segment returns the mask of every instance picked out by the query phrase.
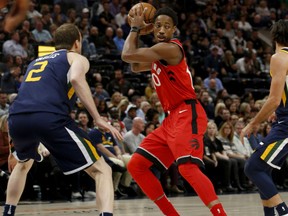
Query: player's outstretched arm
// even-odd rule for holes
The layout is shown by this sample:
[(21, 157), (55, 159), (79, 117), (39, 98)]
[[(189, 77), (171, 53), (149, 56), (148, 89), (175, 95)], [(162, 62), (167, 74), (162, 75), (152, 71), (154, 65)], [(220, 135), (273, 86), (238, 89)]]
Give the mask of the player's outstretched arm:
[(30, 1), (31, 0), (15, 0), (13, 5), (11, 9), (5, 18), (4, 29), (7, 32), (13, 32), (18, 25), (24, 20), (29, 7)]
[(88, 72), (89, 68), (89, 62), (86, 58), (79, 54), (75, 53), (68, 53), (68, 58), (71, 65), (70, 70), (70, 75), (69, 79), (77, 95), (87, 110), (93, 118), (98, 126), (100, 126), (111, 132), (113, 136), (120, 140), (124, 139), (123, 138), (121, 134), (112, 126), (110, 125), (101, 118), (94, 102), (93, 99), (88, 83), (87, 83), (85, 74)]

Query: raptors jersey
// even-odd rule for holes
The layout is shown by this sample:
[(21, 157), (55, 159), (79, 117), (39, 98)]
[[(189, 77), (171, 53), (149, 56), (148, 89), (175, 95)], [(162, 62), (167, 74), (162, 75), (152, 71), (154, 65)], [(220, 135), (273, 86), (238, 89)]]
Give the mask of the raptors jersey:
[(196, 99), (196, 96), (193, 85), (192, 76), (187, 65), (182, 44), (176, 39), (172, 39), (169, 43), (174, 43), (179, 46), (183, 54), (183, 58), (179, 64), (175, 65), (167, 65), (163, 60), (157, 61), (152, 63), (152, 77), (157, 94), (165, 112), (172, 110), (182, 103), (186, 100), (191, 99)]
[(74, 91), (74, 89), (68, 79), (69, 75), (70, 65), (67, 59), (67, 50), (58, 50), (51, 54), (40, 57), (31, 62), (28, 67), (24, 78), (20, 88), (18, 94), (9, 111), (10, 115), (23, 113), (46, 112), (68, 115), (75, 104), (76, 97)]

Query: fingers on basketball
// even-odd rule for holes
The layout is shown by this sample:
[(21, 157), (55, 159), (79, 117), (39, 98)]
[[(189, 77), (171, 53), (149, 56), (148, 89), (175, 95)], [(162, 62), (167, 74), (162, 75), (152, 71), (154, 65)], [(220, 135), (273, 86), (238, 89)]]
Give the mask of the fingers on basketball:
[(150, 34), (153, 30), (153, 24), (152, 26), (154, 16), (156, 12), (156, 10), (154, 6), (148, 3), (143, 2), (141, 3), (135, 4), (130, 10), (128, 14), (128, 22), (130, 26), (131, 24), (131, 18), (133, 18), (134, 14), (134, 10), (137, 8), (139, 8), (141, 14), (144, 10), (145, 7), (146, 9), (144, 16), (144, 20), (146, 24), (150, 24), (152, 25), (148, 25), (140, 30), (140, 35), (145, 35)]

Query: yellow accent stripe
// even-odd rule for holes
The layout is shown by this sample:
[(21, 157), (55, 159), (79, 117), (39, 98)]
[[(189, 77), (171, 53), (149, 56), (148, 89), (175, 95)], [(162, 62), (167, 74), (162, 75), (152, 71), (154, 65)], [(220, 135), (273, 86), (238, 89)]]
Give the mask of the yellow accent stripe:
[(281, 51), (288, 54), (288, 51), (282, 49), (279, 51)]
[(264, 160), (265, 160), (265, 159), (270, 152), (274, 147), (276, 143), (275, 141), (274, 143), (273, 143), (269, 145), (261, 156), (261, 159)]
[(68, 97), (70, 100), (75, 92), (74, 88), (72, 86), (68, 92)]
[(95, 157), (98, 161), (100, 158), (100, 157), (97, 152), (95, 148), (91, 143), (90, 141), (84, 138), (85, 141), (88, 145), (92, 153)]

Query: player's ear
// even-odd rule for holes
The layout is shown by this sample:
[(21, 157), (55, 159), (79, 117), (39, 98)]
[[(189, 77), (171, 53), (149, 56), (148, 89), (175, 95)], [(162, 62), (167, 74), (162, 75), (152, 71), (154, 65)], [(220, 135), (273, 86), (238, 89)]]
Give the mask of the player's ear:
[(177, 27), (175, 26), (173, 26), (173, 33), (175, 33), (177, 29)]

